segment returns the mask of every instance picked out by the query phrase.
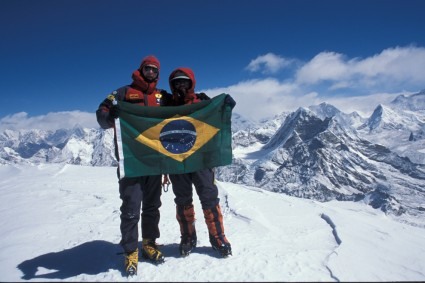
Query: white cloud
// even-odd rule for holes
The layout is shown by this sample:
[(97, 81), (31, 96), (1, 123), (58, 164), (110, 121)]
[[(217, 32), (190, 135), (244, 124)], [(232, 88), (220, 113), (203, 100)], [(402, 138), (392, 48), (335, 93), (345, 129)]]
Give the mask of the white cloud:
[(96, 115), (92, 113), (76, 111), (68, 111), (66, 112), (61, 112), (49, 113), (44, 115), (29, 117), (27, 113), (23, 112), (18, 113), (11, 115), (6, 116), (0, 119), (0, 130), (11, 129), (11, 130), (30, 129), (52, 130), (73, 128), (77, 125), (88, 128), (93, 128), (98, 127), (96, 119)]
[(347, 78), (350, 72), (349, 67), (349, 62), (345, 62), (343, 55), (338, 53), (330, 52), (322, 52), (315, 56), (311, 61), (307, 63), (298, 70), (296, 76), (296, 82), (303, 84), (314, 84), (323, 81), (328, 80), (339, 81)]
[(303, 65), (296, 73), (294, 79), (296, 83), (310, 86), (322, 83), (330, 83), (329, 90), (345, 88), (360, 89), (372, 89), (375, 91), (379, 91), (389, 90), (397, 88), (401, 89), (406, 88), (423, 88), (425, 85), (425, 76), (423, 75), (425, 63), (425, 48), (410, 46), (404, 47), (389, 48), (376, 55), (362, 59), (358, 58), (349, 59), (342, 54), (331, 52), (322, 52), (317, 55), (310, 61)]
[(252, 60), (246, 68), (248, 70), (252, 72), (260, 71), (263, 73), (275, 73), (281, 69), (284, 68), (290, 64), (291, 64), (292, 60), (281, 57), (272, 53), (267, 53), (267, 54), (259, 56), (255, 59)]
[[(306, 107), (326, 102), (333, 105), (345, 113), (349, 113), (356, 111), (364, 117), (371, 115), (374, 109), (380, 104), (387, 104), (399, 94), (409, 94), (412, 92), (386, 93), (374, 93), (362, 96), (358, 95), (342, 96), (325, 96), (315, 91), (305, 92), (296, 85), (287, 83), (282, 83), (275, 79), (268, 78), (263, 80), (255, 80), (245, 81), (229, 87), (201, 90), (212, 97), (222, 93), (227, 93), (231, 95), (237, 103), (234, 112), (255, 120), (272, 117), (283, 112), (287, 112), (294, 111), (300, 107)], [(77, 125), (87, 128), (95, 128), (99, 127), (94, 113), (75, 111), (63, 112), (49, 113), (45, 115), (30, 117), (24, 111), (13, 115), (9, 115), (0, 119), (0, 131), (7, 129), (17, 130), (24, 129), (34, 129), (51, 130), (72, 128)]]
[(412, 92), (382, 93), (372, 93), (368, 95), (351, 95), (327, 96), (314, 91), (309, 92), (305, 91), (295, 84), (282, 83), (275, 79), (268, 79), (262, 80), (254, 80), (242, 82), (238, 84), (223, 88), (210, 89), (201, 91), (212, 97), (222, 93), (229, 93), (237, 102), (234, 112), (254, 120), (272, 117), (283, 112), (291, 112), (296, 110), (300, 107), (306, 107), (326, 102), (333, 105), (343, 112), (348, 113), (356, 111), (364, 117), (368, 117), (379, 104), (387, 104), (393, 100), (397, 95), (404, 94), (409, 94)]
[(425, 48), (409, 47), (403, 48), (399, 47), (384, 50), (379, 54), (357, 62), (354, 66), (353, 73), (361, 75), (368, 78), (376, 78), (382, 76), (383, 78), (397, 81), (424, 84), (425, 82), (424, 70), (425, 62)]
[[(299, 64), (299, 68), (290, 76), (283, 81), (270, 78), (245, 81), (227, 87), (204, 90), (209, 96), (214, 96), (224, 92), (231, 94), (237, 103), (234, 111), (244, 116), (256, 119), (271, 117), (284, 111), (293, 111), (300, 107), (306, 107), (324, 102), (332, 104), (345, 113), (356, 111), (367, 118), (379, 104), (387, 104), (401, 93), (412, 93), (425, 88), (425, 78), (423, 69), (425, 65), (425, 48), (409, 46), (405, 47), (388, 48), (376, 55), (362, 59), (358, 58), (349, 58), (345, 55), (333, 52), (321, 52), (305, 63)], [(251, 61), (247, 68), (253, 71), (257, 71), (264, 66), (266, 70), (272, 70), (277, 71), (290, 61), (272, 53), (268, 53)]]
[(238, 113), (244, 116), (255, 120), (273, 116), (281, 113), (285, 111), (292, 111), (301, 106), (307, 106), (313, 104), (317, 98), (317, 94), (315, 93), (300, 94), (300, 91), (295, 84), (282, 83), (275, 79), (268, 78), (263, 80), (255, 80), (245, 81), (228, 87), (203, 90), (207, 94), (212, 97), (222, 93), (227, 93), (231, 95), (237, 103), (234, 112)]

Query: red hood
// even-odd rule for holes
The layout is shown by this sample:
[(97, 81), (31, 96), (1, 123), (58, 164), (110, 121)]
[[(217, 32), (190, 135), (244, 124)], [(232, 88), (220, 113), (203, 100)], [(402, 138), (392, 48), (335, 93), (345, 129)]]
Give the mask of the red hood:
[(191, 82), (191, 87), (188, 91), (188, 93), (194, 93), (196, 82), (193, 70), (192, 72), (192, 69), (185, 67), (180, 67), (172, 71), (172, 72), (169, 77), (169, 83), (171, 92), (174, 93), (174, 89), (171, 80), (174, 76), (176, 72), (180, 71), (187, 75), (190, 79), (192, 83)]
[[(133, 85), (140, 89), (144, 92), (148, 94), (152, 93), (156, 88), (157, 83), (159, 79), (160, 69), (160, 63), (158, 59), (154, 56), (150, 55), (145, 57), (142, 61), (140, 66), (138, 70), (136, 70), (132, 73)], [(144, 77), (142, 75), (141, 71), (144, 65), (153, 65), (157, 67), (158, 69), (158, 75), (154, 81), (149, 83), (150, 82), (145, 81)]]

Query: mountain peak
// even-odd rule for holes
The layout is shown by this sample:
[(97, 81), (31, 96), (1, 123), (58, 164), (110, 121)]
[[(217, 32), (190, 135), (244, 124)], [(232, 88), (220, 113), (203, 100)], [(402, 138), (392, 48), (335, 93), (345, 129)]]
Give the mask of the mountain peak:
[(323, 130), (323, 120), (317, 117), (315, 113), (308, 108), (300, 107), (294, 112), (287, 116), (281, 127), (277, 131), (271, 138), (269, 142), (262, 149), (272, 149), (284, 144), (289, 138), (295, 134), (302, 140), (308, 139), (319, 131)]
[(390, 104), (391, 107), (399, 109), (404, 110), (414, 111), (425, 110), (425, 90), (423, 90), (419, 92), (414, 94), (408, 95), (402, 94), (396, 97)]
[(318, 105), (314, 106), (309, 106), (308, 108), (316, 114), (316, 115), (322, 119), (333, 117), (342, 112), (334, 106), (328, 103), (324, 102), (323, 102)]

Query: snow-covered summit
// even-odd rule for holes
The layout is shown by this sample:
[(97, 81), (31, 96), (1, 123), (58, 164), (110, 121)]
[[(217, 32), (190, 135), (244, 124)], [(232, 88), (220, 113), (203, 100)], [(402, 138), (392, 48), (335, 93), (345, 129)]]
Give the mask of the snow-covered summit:
[(392, 108), (396, 108), (401, 110), (418, 111), (422, 110), (425, 111), (425, 90), (423, 90), (418, 93), (407, 95), (403, 94), (396, 97), (390, 104)]

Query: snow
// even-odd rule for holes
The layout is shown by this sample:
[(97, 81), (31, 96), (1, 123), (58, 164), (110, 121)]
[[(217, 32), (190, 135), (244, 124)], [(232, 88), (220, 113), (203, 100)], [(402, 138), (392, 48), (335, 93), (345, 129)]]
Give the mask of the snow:
[(166, 257), (166, 263), (156, 266), (140, 258), (138, 275), (134, 278), (127, 278), (122, 274), (123, 256), (116, 254), (121, 252), (119, 226), (120, 202), (115, 168), (54, 164), (36, 165), (0, 165), (1, 206), (0, 211), (0, 281), (152, 281), (156, 282), (179, 281), (189, 282), (202, 281), (425, 281), (425, 220), (407, 216), (400, 218), (390, 216), (363, 203), (333, 201), (322, 203), (316, 201), (296, 198), (259, 189), (230, 183), (218, 182), (226, 234), (232, 244), (233, 256), (225, 259), (220, 258), (210, 246), (199, 200), (195, 196), (195, 206), (197, 217), (198, 246), (190, 257), (182, 258), (178, 255), (179, 229), (176, 221), (172, 190), (163, 193), (160, 224), (161, 236), (158, 240)]

